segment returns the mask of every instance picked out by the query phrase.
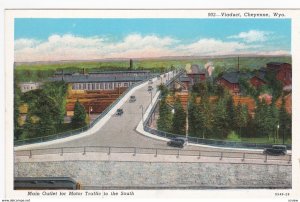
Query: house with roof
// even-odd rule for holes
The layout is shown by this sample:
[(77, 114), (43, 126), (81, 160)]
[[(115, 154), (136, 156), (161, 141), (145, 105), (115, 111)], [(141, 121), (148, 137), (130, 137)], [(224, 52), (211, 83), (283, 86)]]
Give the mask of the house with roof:
[(253, 76), (249, 73), (246, 73), (238, 71), (234, 71), (232, 72), (227, 72), (223, 74), (220, 78), (218, 78), (216, 82), (221, 85), (228, 89), (231, 94), (235, 95), (239, 95), (240, 93), (240, 79), (250, 80), (249, 79)]
[(287, 63), (277, 62), (270, 62), (266, 64), (266, 69), (268, 72), (272, 72), (275, 73), (276, 77), (279, 81), (281, 81), (284, 86), (288, 86), (292, 85), (292, 68), (291, 64)]
[(266, 77), (265, 79), (266, 73), (266, 69), (264, 68), (260, 68), (260, 69), (256, 71), (250, 80), (251, 85), (255, 87), (256, 88), (258, 88), (266, 84), (267, 84)]
[(198, 83), (206, 80), (207, 79), (208, 71), (207, 73), (206, 69), (200, 68), (199, 65), (195, 64), (194, 63), (191, 67), (191, 70), (180, 76), (178, 81), (175, 81), (175, 87), (176, 89), (187, 90), (191, 89), (192, 86), (196, 83)]

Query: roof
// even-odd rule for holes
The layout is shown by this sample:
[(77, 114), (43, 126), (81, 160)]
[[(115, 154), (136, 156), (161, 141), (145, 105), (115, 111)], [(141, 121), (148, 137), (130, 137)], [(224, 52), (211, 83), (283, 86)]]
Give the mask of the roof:
[(256, 71), (255, 75), (253, 75), (261, 80), (265, 81), (265, 78), (266, 72), (267, 71), (263, 70), (259, 69), (261, 70)]
[[(140, 81), (149, 79), (150, 78), (146, 76), (130, 77), (92, 77), (88, 75), (74, 75), (72, 76), (65, 76), (63, 80), (68, 83), (79, 83), (98, 82), (127, 82), (131, 81), (135, 82), (136, 81)], [(60, 81), (62, 80), (62, 76), (58, 76), (60, 77), (54, 77), (48, 79), (51, 81)]]
[[(122, 71), (95, 71), (87, 72), (87, 74), (122, 74), (127, 73), (125, 74), (130, 73), (136, 74), (143, 73), (141, 74), (150, 73), (150, 70), (126, 70)], [(80, 74), (83, 72), (81, 71), (76, 71), (78, 72), (65, 70), (63, 71), (57, 71), (53, 74), (58, 75), (62, 75), (62, 73), (65, 75), (69, 75)]]
[(181, 76), (183, 77), (179, 77), (179, 81), (184, 82), (190, 82), (190, 78), (186, 76)]
[(268, 70), (277, 71), (281, 68), (281, 65), (286, 64), (291, 65), (289, 63), (275, 62), (270, 62), (268, 63), (267, 64), (267, 68)]
[(250, 73), (236, 72), (227, 72), (229, 73), (224, 73), (222, 77), (220, 77), (231, 83), (239, 83), (239, 79), (244, 78), (244, 79), (248, 79), (251, 78), (251, 74)]
[(123, 71), (92, 71), (88, 73), (91, 74), (115, 74), (130, 73), (136, 73), (134, 74), (141, 73), (150, 73), (150, 70), (125, 70)]

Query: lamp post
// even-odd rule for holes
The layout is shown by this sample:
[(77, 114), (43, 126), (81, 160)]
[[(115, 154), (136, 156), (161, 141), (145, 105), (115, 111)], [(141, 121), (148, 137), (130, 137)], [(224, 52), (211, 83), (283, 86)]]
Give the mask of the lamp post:
[(142, 122), (144, 126), (144, 117), (143, 119), (144, 114), (143, 105), (139, 105), (141, 106), (138, 108), (142, 109)]
[(91, 126), (91, 119), (90, 114), (93, 110), (92, 106), (89, 105), (89, 129)]
[(277, 138), (276, 139), (280, 138), (279, 137), (279, 129), (280, 125), (278, 123), (277, 128)]
[(152, 104), (152, 92), (154, 90), (152, 90), (150, 91), (149, 91), (151, 98), (151, 106)]

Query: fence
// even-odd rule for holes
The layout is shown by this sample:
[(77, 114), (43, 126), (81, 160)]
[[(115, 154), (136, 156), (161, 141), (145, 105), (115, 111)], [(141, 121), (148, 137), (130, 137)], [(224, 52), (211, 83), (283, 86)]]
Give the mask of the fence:
[(216, 151), (196, 150), (174, 149), (152, 148), (128, 147), (119, 147), (97, 146), (85, 146), (83, 147), (71, 147), (49, 148), (43, 149), (25, 150), (15, 151), (15, 156), (27, 156), (30, 158), (35, 155), (57, 154), (63, 156), (64, 154), (75, 153), (85, 155), (88, 153), (105, 153), (109, 155), (113, 153), (120, 154), (122, 153), (127, 154), (133, 154), (133, 156), (140, 154), (150, 154), (156, 157), (160, 155), (169, 155), (178, 157), (183, 156), (191, 156), (198, 157), (199, 160), (202, 157), (209, 157), (216, 158), (220, 160), (227, 159), (240, 159), (241, 161), (248, 160), (262, 160), (263, 162), (274, 161), (283, 161), (289, 164), (291, 163), (291, 155), (277, 156), (271, 156), (266, 154), (251, 152), (232, 152)]
[(151, 79), (156, 77), (158, 75), (154, 75), (152, 76), (147, 78), (147, 80), (141, 81), (134, 84), (127, 88), (114, 102), (110, 105), (92, 122), (88, 125), (84, 127), (74, 130), (64, 132), (47, 136), (34, 138), (27, 139), (14, 141), (14, 146), (18, 146), (28, 144), (37, 143), (64, 138), (71, 136), (76, 135), (88, 130), (88, 129), (92, 127), (102, 119), (118, 102), (133, 88), (143, 83), (148, 81), (148, 79)]

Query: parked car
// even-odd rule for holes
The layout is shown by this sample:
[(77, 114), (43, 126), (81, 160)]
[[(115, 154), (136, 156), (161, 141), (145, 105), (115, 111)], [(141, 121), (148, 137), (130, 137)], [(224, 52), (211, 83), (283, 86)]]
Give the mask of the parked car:
[(148, 86), (148, 91), (152, 91), (153, 89), (153, 87), (152, 86)]
[(287, 153), (287, 149), (285, 145), (272, 145), (272, 147), (270, 148), (265, 148), (263, 152), (263, 154), (274, 155), (286, 155)]
[(176, 137), (177, 138), (173, 138), (168, 142), (167, 143), (168, 146), (178, 147), (183, 148), (187, 141), (186, 142), (186, 138)]
[(135, 102), (136, 101), (136, 97), (134, 96), (130, 96), (129, 102)]
[(117, 115), (121, 116), (124, 112), (123, 109), (119, 108), (120, 109), (117, 109), (116, 115)]
[(148, 82), (148, 84), (153, 84), (153, 82), (151, 78)]

